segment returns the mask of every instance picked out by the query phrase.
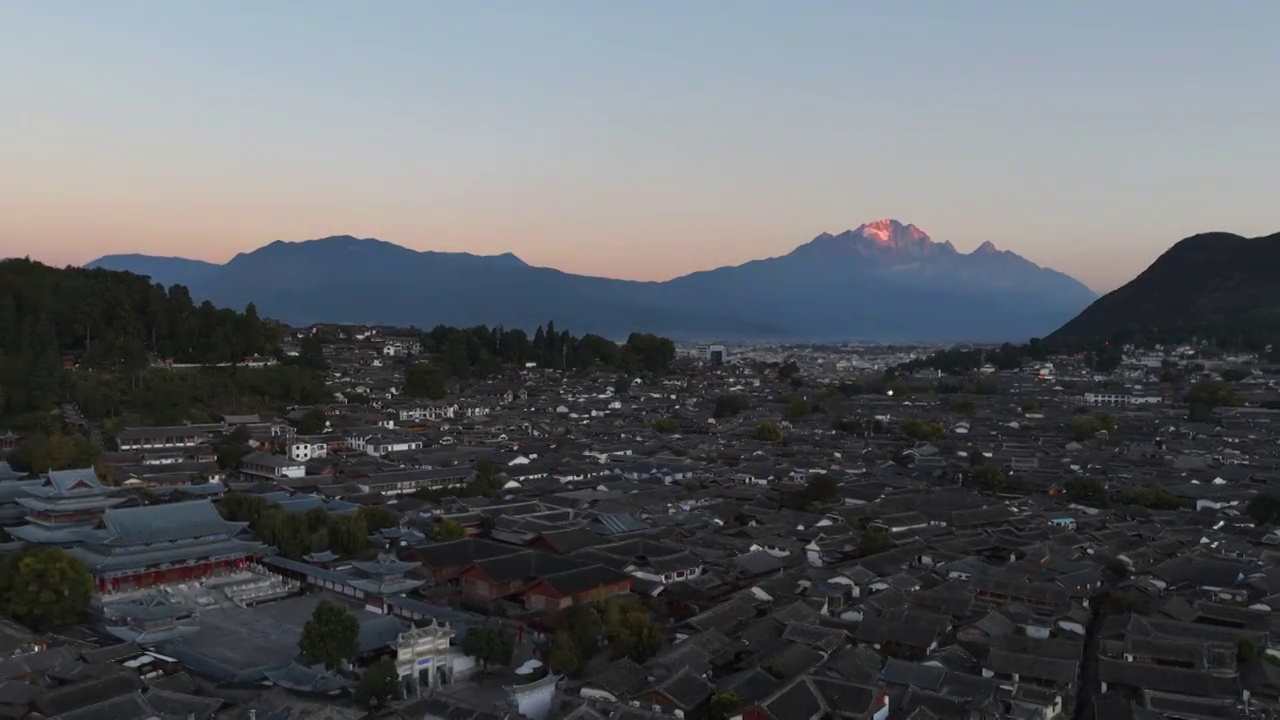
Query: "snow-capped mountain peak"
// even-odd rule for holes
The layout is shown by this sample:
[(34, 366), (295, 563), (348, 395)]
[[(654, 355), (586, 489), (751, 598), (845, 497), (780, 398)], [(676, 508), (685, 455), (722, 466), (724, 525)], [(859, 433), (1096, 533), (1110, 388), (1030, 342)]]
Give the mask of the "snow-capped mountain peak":
[(900, 246), (904, 244), (918, 244), (922, 242), (931, 242), (930, 236), (911, 223), (905, 225), (897, 220), (887, 218), (860, 225), (853, 233), (883, 246)]

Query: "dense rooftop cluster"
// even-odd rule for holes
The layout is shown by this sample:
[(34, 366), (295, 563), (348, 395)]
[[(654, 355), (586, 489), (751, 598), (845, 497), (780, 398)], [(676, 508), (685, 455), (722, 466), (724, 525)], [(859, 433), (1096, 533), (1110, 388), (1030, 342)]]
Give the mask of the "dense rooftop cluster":
[[(69, 401), (60, 411), (64, 429), (0, 428), (0, 442), (14, 464), (0, 464), (0, 516), (10, 540), (0, 601), (17, 623), (0, 627), (0, 690), (13, 718), (286, 717), (693, 719), (1176, 717), (1264, 717), (1280, 708), (1280, 634), (1270, 643), (1280, 596), (1277, 419), (1280, 374), (1255, 356), (1218, 354), (1201, 347), (1119, 348), (1104, 370), (1093, 354), (945, 353), (898, 347), (666, 346), (652, 335), (562, 361), (589, 340), (541, 333), (502, 358), (503, 332), (327, 327), (288, 331), (275, 363), (222, 370), (240, 378), (290, 367), (323, 386), (324, 401), (297, 403), (276, 395), (235, 413), (122, 396), (115, 418)], [(54, 574), (73, 580), (83, 598), (33, 608), (26, 579)], [(209, 369), (167, 367), (164, 388), (199, 387)]]

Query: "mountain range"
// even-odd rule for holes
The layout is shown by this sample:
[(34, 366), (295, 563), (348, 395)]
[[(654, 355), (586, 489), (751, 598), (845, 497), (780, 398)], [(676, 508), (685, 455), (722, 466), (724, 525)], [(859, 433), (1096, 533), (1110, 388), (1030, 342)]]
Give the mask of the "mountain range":
[(1074, 346), (1101, 341), (1122, 342), (1138, 341), (1176, 343), (1200, 339), (1229, 346), (1260, 349), (1280, 339), (1280, 233), (1264, 237), (1248, 238), (1226, 232), (1196, 234), (1175, 244), (1132, 281), (1098, 299), (1076, 317), (1045, 339), (1061, 346)]
[(1043, 335), (1070, 319), (1097, 297), (1077, 280), (986, 243), (967, 254), (947, 242), (936, 242), (916, 226), (883, 219), (836, 235), (825, 232), (785, 255), (687, 275), (663, 282), (628, 281), (572, 274), (527, 264), (511, 253), (493, 256), (413, 250), (380, 240), (339, 236), (300, 242), (277, 241), (222, 264), (142, 255), (108, 255), (87, 265), (147, 275), (160, 284), (186, 284), (194, 297), (234, 308), (254, 302), (260, 313), (294, 325), (321, 322), (467, 326), (481, 324), (531, 328), (549, 320), (578, 332), (621, 337), (632, 331), (652, 332), (680, 339), (884, 340), (889, 341), (1005, 341)]

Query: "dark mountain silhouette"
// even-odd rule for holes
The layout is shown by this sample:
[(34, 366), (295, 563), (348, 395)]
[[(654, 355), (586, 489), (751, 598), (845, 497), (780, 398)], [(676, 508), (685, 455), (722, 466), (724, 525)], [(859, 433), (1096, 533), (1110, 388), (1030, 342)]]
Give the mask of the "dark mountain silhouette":
[[(480, 256), (464, 253), (419, 252), (385, 242), (344, 236), (294, 243), (280, 241), (238, 256), (190, 285), (193, 295), (236, 308), (253, 301), (263, 314), (292, 323), (335, 322), (465, 326), (483, 324), (531, 328), (552, 318), (560, 326), (617, 338), (638, 330), (679, 338), (776, 339), (962, 340), (983, 341), (1023, 340), (1063, 323), (1096, 297), (1074, 279), (987, 244), (965, 255), (946, 242), (935, 242), (916, 227), (885, 219), (836, 235), (825, 233), (784, 256), (692, 274), (664, 282), (637, 282), (576, 275), (528, 265), (514, 255)], [(161, 269), (149, 273), (157, 282), (172, 283)], [(126, 263), (108, 267), (142, 272)]]
[(176, 257), (160, 257), (137, 254), (105, 255), (84, 266), (89, 269), (100, 268), (110, 270), (123, 270), (150, 277), (167, 285), (179, 284), (190, 287), (201, 283), (219, 271), (223, 267), (215, 263)]
[(1194, 235), (1175, 244), (1134, 280), (1099, 299), (1045, 339), (1052, 343), (1067, 346), (1103, 341), (1126, 342), (1137, 341), (1176, 343), (1199, 339), (1235, 346), (1261, 348), (1280, 339), (1280, 233), (1252, 239), (1228, 233), (1217, 232)]

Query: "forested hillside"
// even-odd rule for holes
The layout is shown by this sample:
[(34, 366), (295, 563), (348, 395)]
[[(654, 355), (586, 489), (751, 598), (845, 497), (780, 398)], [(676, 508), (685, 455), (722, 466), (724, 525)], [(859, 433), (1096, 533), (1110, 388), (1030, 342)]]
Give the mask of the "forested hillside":
[(146, 369), (152, 357), (172, 358), (180, 362), (220, 363), (278, 350), (281, 331), (273, 324), (259, 318), (252, 304), (243, 312), (216, 308), (210, 303), (195, 304), (183, 286), (166, 289), (141, 276), (113, 271), (50, 267), (24, 259), (0, 260), (0, 415), (13, 415), (49, 409), (67, 396), (69, 382), (62, 368), (66, 360), (74, 360), (84, 369), (129, 373)]
[(547, 368), (562, 370), (607, 368), (630, 373), (648, 372), (658, 374), (666, 373), (675, 358), (675, 345), (670, 339), (643, 333), (633, 333), (622, 346), (599, 335), (588, 334), (578, 338), (567, 330), (557, 331), (554, 321), (537, 328), (532, 338), (523, 330), (481, 326), (466, 329), (438, 326), (423, 336), (424, 351), (438, 355), (438, 363), (448, 375), (460, 379), (491, 374), (504, 367), (516, 367), (531, 363)]
[(1045, 339), (1055, 346), (1069, 347), (1083, 342), (1108, 340), (1114, 344), (1174, 344), (1204, 340), (1220, 348), (1260, 351), (1280, 343), (1280, 286), (1275, 277), (1280, 265), (1280, 233), (1265, 237), (1247, 238), (1227, 233), (1205, 233), (1179, 241), (1132, 281), (1099, 299)]

